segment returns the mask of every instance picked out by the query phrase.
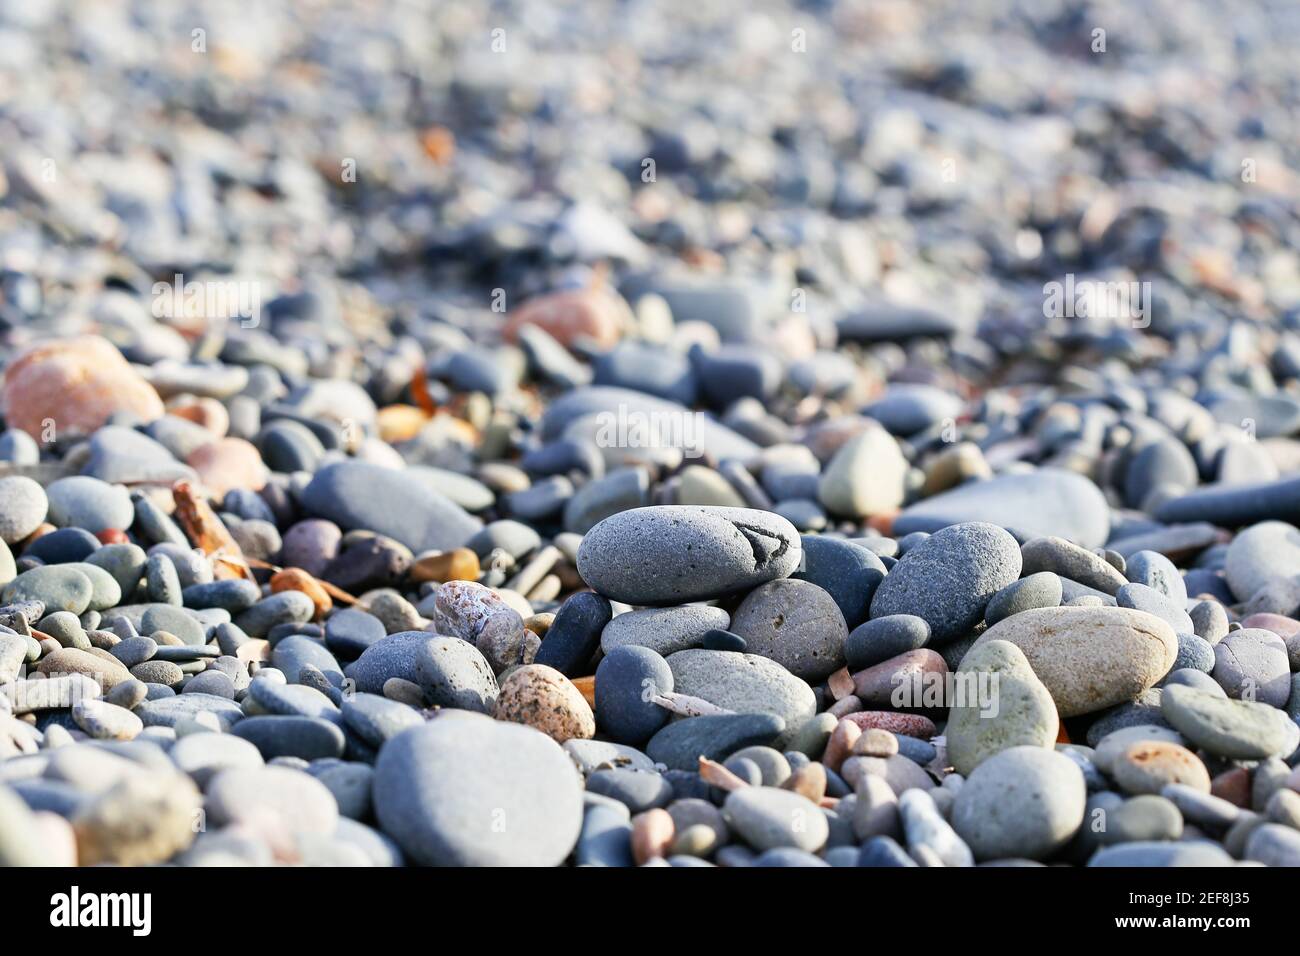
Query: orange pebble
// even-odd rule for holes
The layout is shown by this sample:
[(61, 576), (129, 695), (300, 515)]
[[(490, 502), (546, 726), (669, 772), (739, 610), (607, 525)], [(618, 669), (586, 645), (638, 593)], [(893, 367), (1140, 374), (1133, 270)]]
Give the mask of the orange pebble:
[(108, 528), (95, 533), (95, 536), (103, 545), (120, 544), (128, 543), (128, 537), (124, 531), (113, 528)]
[(409, 570), (410, 578), (416, 582), (432, 581), (442, 583), (453, 580), (476, 581), (480, 575), (481, 569), (477, 554), (469, 548), (457, 548), (451, 551), (421, 556), (414, 561)]
[(595, 703), (595, 676), (584, 677), (572, 678), (572, 682), (578, 689), (588, 704), (594, 709)]

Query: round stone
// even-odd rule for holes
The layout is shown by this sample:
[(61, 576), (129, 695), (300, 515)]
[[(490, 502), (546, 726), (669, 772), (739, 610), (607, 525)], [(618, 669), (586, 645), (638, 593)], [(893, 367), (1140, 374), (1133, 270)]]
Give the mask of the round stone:
[(341, 708), (343, 723), (370, 746), (379, 749), (390, 739), (404, 730), (424, 723), (424, 716), (416, 709), (400, 702), (378, 695), (366, 693), (356, 693), (344, 697)]
[(1214, 665), (1212, 676), (1231, 698), (1254, 700), (1280, 708), (1285, 707), (1291, 694), (1290, 663), (1286, 643), (1272, 631), (1259, 628), (1244, 628), (1231, 632), (1213, 647)]
[(1138, 741), (1131, 744), (1114, 759), (1111, 772), (1115, 780), (1125, 792), (1137, 794), (1146, 793), (1159, 794), (1167, 784), (1181, 784), (1208, 794), (1211, 786), (1210, 777), (1205, 765), (1190, 751), (1178, 744), (1166, 741)]
[(974, 644), (972, 650), (995, 640), (1006, 640), (1020, 647), (1034, 672), (1049, 691), (1062, 718), (1088, 713), (1133, 700), (1163, 677), (1173, 665), (1177, 655), (1177, 639), (1172, 627), (1158, 618), (1137, 610), (1106, 607), (1059, 607), (1027, 611), (1007, 618), (985, 632)]
[(904, 499), (908, 463), (895, 439), (885, 430), (872, 424), (847, 441), (838, 449), (821, 476), (818, 488), (818, 500), (832, 514), (860, 518), (896, 512)]
[(595, 674), (595, 717), (598, 730), (616, 742), (637, 745), (643, 744), (669, 721), (671, 713), (651, 700), (653, 696), (672, 692), (674, 688), (673, 674), (667, 662), (651, 649), (634, 645), (614, 647), (602, 660)]
[(487, 661), (474, 645), (455, 637), (430, 637), (416, 652), (416, 672), (419, 683), (430, 703), (440, 706), (470, 710), (491, 715), (500, 691), (495, 676)]
[(457, 712), (397, 735), (383, 748), (376, 763), (373, 790), (375, 813), (382, 827), (415, 863), (441, 866), (554, 866), (562, 863), (576, 844), (582, 821), (582, 781), (569, 759), (554, 741), (533, 729)]
[(796, 528), (783, 518), (758, 510), (680, 506), (656, 506), (623, 511), (601, 521), (584, 536), (577, 558), (578, 573), (593, 589), (609, 598), (630, 604), (659, 606), (711, 599), (755, 587), (771, 580), (787, 577), (800, 564), (801, 546)]
[(252, 769), (262, 767), (264, 762), (260, 753), (252, 743), (241, 738), (222, 733), (192, 733), (180, 737), (170, 749), (169, 756), (179, 769), (190, 776), (199, 787), (205, 788), (214, 775), (228, 769)]
[(877, 588), (871, 607), (872, 618), (895, 614), (912, 614), (923, 618), (931, 626), (931, 643), (944, 644), (966, 636), (983, 617), (988, 600), (1001, 589), (1018, 579), (1021, 568), (1021, 551), (1014, 538), (1001, 528), (977, 521), (949, 527), (935, 533), (904, 555)]
[(385, 682), (392, 678), (399, 678), (418, 685), (420, 680), (419, 665), (421, 651), (433, 635), (426, 631), (408, 631), (389, 635), (371, 644), (353, 664), (349, 665), (347, 675), (353, 680), (358, 691), (382, 695)]
[[(234, 761), (222, 760), (227, 768), (214, 773), (206, 793), (206, 807), (209, 823), (219, 826), (243, 823), (253, 827), (266, 826), (268, 818), (288, 833), (332, 833), (338, 824), (339, 817), (336, 799), (323, 784), (308, 774), (281, 766), (230, 766)], [(177, 746), (187, 740), (212, 736), (201, 734), (183, 738)], [(203, 765), (210, 772), (216, 769), (212, 763)], [(242, 758), (240, 764), (251, 758)]]
[(1059, 753), (1036, 747), (1012, 747), (986, 760), (965, 779), (952, 806), (952, 826), (979, 860), (1014, 858), (1045, 859), (1065, 845), (1083, 823), (1087, 793), (1082, 772), (1074, 762)]
[(774, 787), (752, 786), (730, 792), (724, 804), (724, 817), (730, 829), (753, 848), (760, 851), (789, 846), (812, 854), (821, 849), (829, 835), (829, 826), (825, 815), (818, 806), (799, 794)]
[(32, 479), (20, 474), (0, 478), (0, 540), (9, 545), (14, 545), (28, 537), (45, 521), (48, 508), (48, 499), (41, 485)]
[(847, 627), (839, 608), (826, 591), (806, 580), (784, 579), (763, 584), (750, 593), (737, 608), (733, 616), (731, 630), (745, 640), (748, 652), (774, 660), (796, 676), (811, 682), (819, 682), (844, 665), (844, 644), (847, 637)]
[(112, 485), (98, 479), (86, 476), (72, 476), (57, 480), (48, 486), (49, 520), (59, 527), (76, 527), (95, 533), (108, 529), (126, 530), (133, 523), (135, 511), (128, 489), (119, 485)]
[(532, 664), (522, 666), (511, 672), (501, 685), (495, 708), (495, 719), (528, 725), (561, 743), (573, 738), (592, 738), (595, 732), (595, 719), (590, 707), (576, 686), (561, 673), (544, 665)]
[(1227, 550), (1224, 566), (1224, 574), (1233, 593), (1241, 601), (1249, 600), (1260, 588), (1274, 581), (1293, 577), (1300, 574), (1300, 529), (1280, 521), (1266, 521), (1241, 530), (1233, 539)]
[(817, 535), (804, 535), (801, 540), (804, 560), (791, 577), (811, 582), (829, 593), (841, 611), (848, 627), (855, 628), (867, 619), (876, 587), (886, 574), (885, 566), (873, 552), (853, 542)]

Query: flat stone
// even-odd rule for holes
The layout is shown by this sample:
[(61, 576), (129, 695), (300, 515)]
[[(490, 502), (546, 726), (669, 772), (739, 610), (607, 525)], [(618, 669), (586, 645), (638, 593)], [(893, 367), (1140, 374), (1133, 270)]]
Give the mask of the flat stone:
[(345, 735), (334, 722), (318, 718), (275, 715), (247, 717), (235, 724), (230, 732), (253, 743), (266, 760), (288, 756), (311, 760), (327, 757), (341, 757), (344, 751)]
[(725, 630), (730, 627), (731, 619), (724, 609), (703, 605), (684, 605), (676, 607), (647, 608), (625, 612), (614, 617), (601, 632), (600, 647), (608, 655), (614, 648), (624, 646), (644, 646), (664, 656), (683, 650), (699, 647), (706, 633), (715, 629)]
[(769, 713), (739, 713), (728, 715), (716, 715), (688, 718), (670, 723), (654, 735), (647, 744), (645, 752), (652, 761), (663, 764), (671, 769), (697, 771), (700, 756), (720, 762), (742, 747), (771, 744), (786, 730), (786, 722), (779, 717)]
[(1026, 611), (1006, 619), (986, 631), (973, 645), (973, 649), (995, 640), (1006, 640), (1021, 648), (1034, 671), (1051, 694), (1062, 717), (1075, 716), (1133, 700), (1167, 674), (1177, 656), (1177, 637), (1169, 625), (1152, 615), (1130, 609), (1099, 607), (1063, 607)]
[(192, 718), (202, 713), (212, 713), (219, 719), (223, 731), (229, 731), (232, 726), (243, 719), (244, 715), (239, 705), (226, 698), (196, 693), (147, 700), (132, 711), (140, 718), (146, 727), (156, 726), (173, 727), (180, 721)]
[(814, 854), (824, 845), (829, 834), (829, 827), (825, 816), (818, 806), (799, 794), (777, 788), (760, 786), (744, 788), (730, 793), (724, 805), (724, 816), (729, 827), (754, 849), (762, 851), (782, 847), (790, 847)]
[(1161, 711), (1168, 722), (1194, 744), (1216, 755), (1230, 759), (1255, 760), (1284, 755), (1293, 749), (1294, 725), (1284, 712), (1266, 704), (1224, 698), (1189, 687), (1172, 685), (1165, 688), (1162, 697)]
[(361, 462), (348, 461), (332, 464), (318, 470), (302, 493), (303, 506), (313, 515), (329, 519), (345, 530), (362, 529), (375, 532), (400, 542), (413, 551), (448, 550), (465, 544), (482, 526), (480, 522), (417, 477), (392, 469)]
[(20, 574), (8, 583), (0, 593), (0, 602), (7, 604), (38, 600), (44, 604), (48, 612), (65, 611), (78, 615), (82, 614), (90, 605), (94, 592), (94, 586), (89, 577), (74, 567), (67, 565), (50, 565), (33, 568)]
[(1165, 501), (1156, 507), (1153, 517), (1166, 524), (1204, 522), (1226, 528), (1235, 528), (1271, 520), (1281, 521), (1293, 525), (1300, 523), (1300, 477), (1248, 484), (1205, 485), (1184, 495)]
[(899, 537), (918, 531), (933, 532), (952, 525), (968, 522), (986, 522), (1007, 529), (1022, 539), (1051, 535), (1066, 539), (1086, 548), (1101, 547), (1108, 537), (1110, 520), (1109, 508), (1100, 490), (1087, 479), (1074, 473), (1048, 468), (1031, 473), (1006, 475), (967, 484), (909, 506), (893, 522), (892, 532)]
[(723, 596), (789, 575), (798, 565), (802, 554), (798, 532), (788, 521), (766, 512), (747, 509), (659, 506), (621, 512), (606, 519), (586, 533), (578, 554), (578, 571), (585, 581), (604, 596), (634, 605), (680, 604)]

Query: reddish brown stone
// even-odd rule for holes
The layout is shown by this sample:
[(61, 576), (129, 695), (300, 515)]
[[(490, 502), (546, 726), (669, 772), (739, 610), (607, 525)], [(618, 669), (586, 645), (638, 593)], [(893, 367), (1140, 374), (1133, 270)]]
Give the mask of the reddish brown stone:
[(100, 336), (84, 336), (36, 344), (17, 356), (6, 368), (3, 389), (4, 413), (7, 423), (42, 442), (50, 437), (47, 423), (53, 426), (55, 435), (67, 433), (88, 434), (99, 428), (113, 413), (128, 412), (148, 423), (164, 415), (163, 403), (155, 390), (130, 365), (110, 342)]

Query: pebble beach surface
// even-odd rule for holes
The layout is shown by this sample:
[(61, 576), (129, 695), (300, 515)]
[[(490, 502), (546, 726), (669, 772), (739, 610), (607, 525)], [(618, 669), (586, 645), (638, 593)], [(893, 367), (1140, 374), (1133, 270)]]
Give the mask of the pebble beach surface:
[(1300, 866), (1300, 47), (1295, 12), (1278, 3), (1133, 7), (1083, 3), (757, 3), (737, 12), (688, 2), (189, 4), (0, 0), (0, 838), (0, 865), (649, 866)]

